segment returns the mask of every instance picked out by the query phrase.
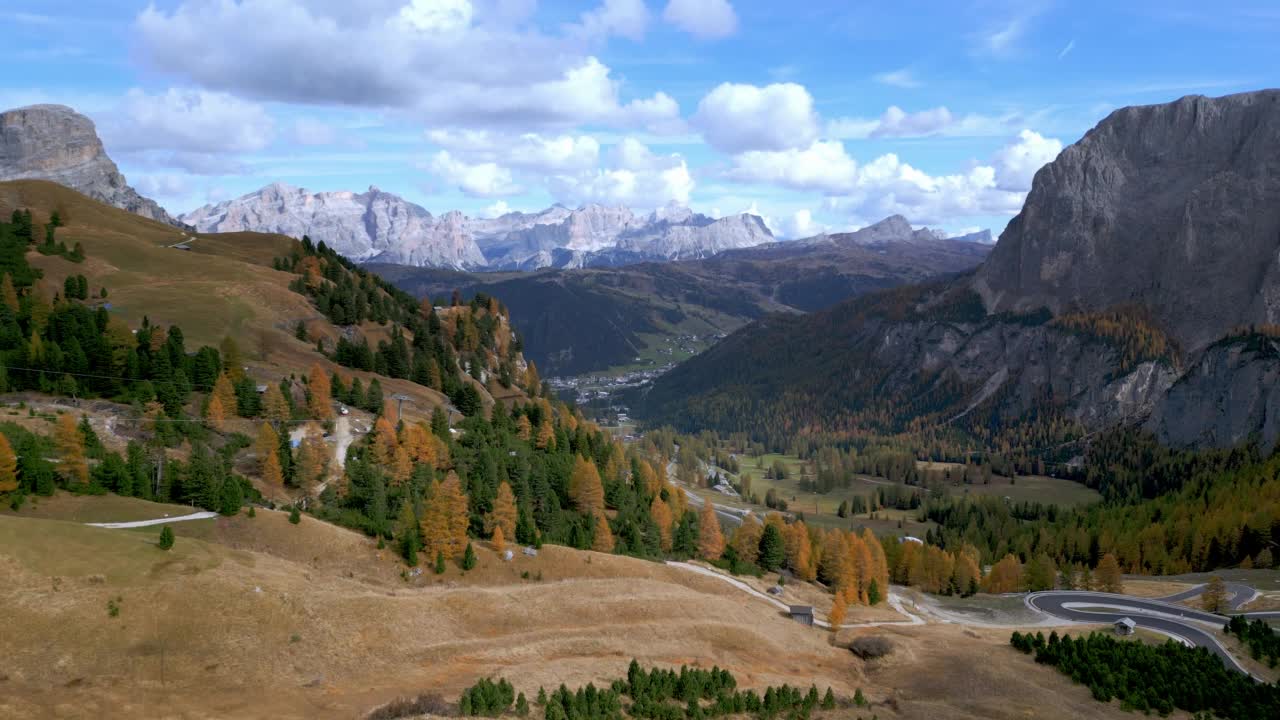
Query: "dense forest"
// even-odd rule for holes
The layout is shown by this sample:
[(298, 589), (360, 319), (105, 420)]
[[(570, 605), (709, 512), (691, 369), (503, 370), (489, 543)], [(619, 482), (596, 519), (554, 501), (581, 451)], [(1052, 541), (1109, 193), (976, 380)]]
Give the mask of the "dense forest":
[(1053, 666), (1076, 682), (1088, 686), (1096, 699), (1106, 702), (1119, 697), (1122, 709), (1168, 714), (1177, 709), (1193, 713), (1207, 712), (1231, 720), (1280, 717), (1280, 685), (1257, 683), (1247, 675), (1227, 669), (1219, 658), (1204, 648), (1189, 648), (1173, 640), (1157, 645), (1119, 639), (1097, 632), (1082, 637), (1058, 636), (1056, 631), (1047, 636), (1013, 633), (1010, 642), (1016, 648), (1035, 657), (1036, 662)]

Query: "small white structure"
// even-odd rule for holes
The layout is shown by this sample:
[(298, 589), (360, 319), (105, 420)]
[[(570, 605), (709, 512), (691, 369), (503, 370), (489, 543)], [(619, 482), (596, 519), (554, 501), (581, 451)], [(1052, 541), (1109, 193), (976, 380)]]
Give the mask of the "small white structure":
[(922, 540), (913, 536), (905, 535), (900, 538), (899, 542), (912, 542), (923, 545), (924, 544)]
[(1131, 618), (1125, 617), (1114, 622), (1114, 627), (1116, 634), (1124, 636), (1133, 634), (1136, 627), (1136, 623)]
[(514, 555), (512, 551), (508, 549), (504, 551), (503, 556), (504, 561), (510, 562), (513, 559)]
[(524, 555), (532, 557), (537, 556), (538, 553), (536, 549), (532, 547), (526, 547), (522, 550)]

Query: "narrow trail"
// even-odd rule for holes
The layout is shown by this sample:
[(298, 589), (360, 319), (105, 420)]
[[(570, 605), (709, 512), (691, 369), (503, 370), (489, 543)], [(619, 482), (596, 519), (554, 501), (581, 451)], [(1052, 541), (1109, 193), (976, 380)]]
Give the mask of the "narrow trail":
[(121, 529), (145, 527), (171, 523), (207, 519), (218, 517), (218, 513), (207, 511), (201, 511), (182, 516), (169, 517), (147, 520), (124, 522), (94, 523), (84, 523), (89, 526), (112, 529)]

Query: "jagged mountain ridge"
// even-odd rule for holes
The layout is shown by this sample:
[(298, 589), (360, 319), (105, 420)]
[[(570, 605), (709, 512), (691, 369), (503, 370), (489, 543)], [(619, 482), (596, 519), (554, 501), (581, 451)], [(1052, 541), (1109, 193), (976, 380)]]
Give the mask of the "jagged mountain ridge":
[(638, 214), (628, 208), (589, 204), (573, 210), (557, 205), (537, 213), (511, 212), (495, 218), (470, 218), (457, 211), (436, 215), (396, 195), (371, 188), (366, 192), (311, 192), (278, 182), (238, 198), (202, 207), (181, 216), (201, 232), (256, 230), (300, 236), (306, 234), (356, 261), (469, 270), (533, 270), (549, 267), (565, 268), (620, 265), (644, 261), (701, 258), (729, 249), (750, 247), (775, 241), (760, 217), (746, 214), (713, 219), (674, 205), (648, 214)]
[(1170, 445), (1227, 447), (1255, 439), (1265, 451), (1280, 443), (1277, 396), (1270, 387), (1280, 375), (1280, 331), (1275, 327), (1280, 286), (1280, 91), (1268, 90), (1220, 98), (1188, 97), (1168, 104), (1118, 110), (1037, 174), (1025, 206), (1002, 235), (991, 255), (973, 274), (941, 285), (898, 290), (847, 302), (807, 317), (762, 319), (659, 379), (636, 408), (652, 422), (781, 436), (797, 432), (864, 433), (871, 422), (888, 435), (924, 424), (954, 425), (972, 414), (989, 427), (1047, 413), (1061, 414), (1090, 430), (1139, 425)]
[(72, 189), (94, 199), (141, 216), (176, 226), (182, 225), (154, 201), (142, 196), (130, 186), (115, 164), (106, 153), (92, 120), (68, 107), (60, 105), (44, 104), (19, 108), (0, 113), (0, 181), (23, 180), (48, 180)]

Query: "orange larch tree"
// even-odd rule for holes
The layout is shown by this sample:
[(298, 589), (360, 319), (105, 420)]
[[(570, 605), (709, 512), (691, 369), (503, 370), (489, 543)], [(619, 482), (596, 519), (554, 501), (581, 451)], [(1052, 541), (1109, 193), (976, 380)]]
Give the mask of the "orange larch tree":
[(673, 540), (672, 529), (674, 522), (673, 516), (669, 507), (659, 496), (655, 496), (650, 508), (650, 513), (659, 530), (660, 536), (660, 546), (664, 553), (671, 550)]
[(603, 489), (599, 473), (594, 462), (577, 455), (569, 484), (569, 493), (578, 511), (589, 514), (604, 510), (604, 498)]
[(500, 555), (505, 551), (505, 537), (501, 526), (499, 526), (494, 528), (491, 538), (492, 545), (495, 551)]
[(85, 455), (84, 439), (77, 426), (77, 422), (70, 413), (64, 413), (58, 417), (55, 429), (55, 443), (60, 455), (59, 472), (70, 481), (86, 484), (89, 482), (89, 470)]
[(596, 510), (594, 513), (595, 524), (591, 549), (598, 552), (609, 553), (613, 551), (615, 545), (613, 536), (608, 523), (607, 518), (602, 510)]
[(317, 363), (311, 367), (308, 378), (308, 410), (312, 418), (321, 421), (330, 420), (333, 416), (330, 378)]
[(495, 497), (492, 510), (485, 519), (486, 528), (495, 533), (501, 530), (505, 537), (515, 538), (518, 513), (515, 497), (509, 484), (505, 480), (499, 484)]
[(234, 386), (226, 372), (222, 372), (217, 378), (211, 392), (211, 401), (214, 397), (220, 401), (224, 413), (233, 412), (237, 406)]
[(467, 544), (467, 527), (469, 523), (467, 497), (456, 474), (450, 471), (443, 482), (436, 483), (431, 495), (425, 503), (421, 521), (422, 540), (427, 557), (434, 557), (439, 552), (447, 558), (456, 558), (461, 556)]
[(285, 422), (289, 419), (290, 411), (288, 402), (277, 384), (268, 382), (263, 401), (263, 413), (267, 420), (277, 424)]
[[(5, 436), (0, 433), (0, 494), (15, 492), (19, 486), (17, 474), (17, 460), (13, 449)], [(4, 279), (8, 279), (7, 273)]]
[(828, 618), (831, 632), (838, 632), (839, 626), (843, 624), (847, 610), (847, 600), (843, 591), (837, 591), (832, 602), (832, 606), (828, 614)]
[(712, 502), (705, 501), (699, 515), (699, 539), (698, 548), (700, 557), (707, 560), (718, 559), (723, 553), (725, 545), (721, 527)]
[(209, 426), (216, 430), (220, 431), (224, 430), (226, 421), (226, 413), (224, 405), (221, 398), (215, 394), (210, 396), (209, 400), (206, 406), (205, 418)]

